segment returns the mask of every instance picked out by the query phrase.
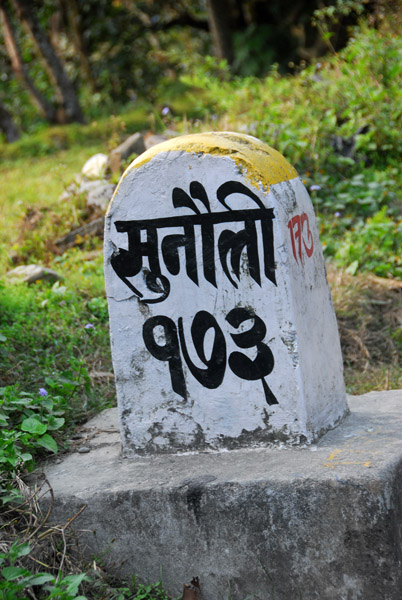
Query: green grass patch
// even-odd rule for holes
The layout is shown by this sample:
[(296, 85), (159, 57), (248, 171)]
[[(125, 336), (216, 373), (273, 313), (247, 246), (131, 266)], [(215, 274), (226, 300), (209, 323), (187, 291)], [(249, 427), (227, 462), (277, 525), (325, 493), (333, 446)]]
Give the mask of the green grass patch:
[[(95, 411), (109, 405), (114, 395), (114, 390), (89, 379), (91, 372), (111, 372), (107, 308), (104, 294), (102, 260), (101, 255), (85, 260), (85, 254), (81, 253), (80, 265), (76, 265), (77, 256), (76, 252), (71, 264), (66, 260), (59, 270), (65, 275), (64, 281), (54, 283), (38, 282), (29, 286), (23, 283), (9, 285), (1, 284), (0, 293), (0, 368), (2, 386), (17, 386), (16, 390), (20, 389), (33, 395), (41, 388), (67, 394), (74, 392), (71, 399), (73, 409), (69, 417), (75, 422), (82, 421)], [(70, 382), (65, 390), (62, 381)], [(74, 265), (74, 276), (69, 276)], [(72, 402), (77, 397), (77, 403)]]
[(335, 56), (326, 58), (293, 76), (281, 76), (275, 68), (264, 80), (253, 78), (231, 78), (225, 64), (208, 58), (185, 75), (184, 81), (203, 90), (203, 98), (198, 107), (204, 118), (194, 123), (195, 130), (219, 129), (253, 134), (278, 150), (295, 166), (308, 188), (312, 187), (312, 197), (320, 223), (325, 255), (342, 267), (356, 271), (369, 271), (385, 277), (402, 277), (401, 253), (402, 173), (400, 167), (402, 144), (400, 133), (402, 126), (402, 38), (390, 28), (372, 29), (363, 24), (343, 51)]

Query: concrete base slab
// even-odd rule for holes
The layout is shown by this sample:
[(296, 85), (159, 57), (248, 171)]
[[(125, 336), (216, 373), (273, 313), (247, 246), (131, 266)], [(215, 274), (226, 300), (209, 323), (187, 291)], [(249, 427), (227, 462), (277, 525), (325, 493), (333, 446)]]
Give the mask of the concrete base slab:
[(76, 522), (91, 553), (102, 554), (108, 549), (106, 559), (117, 572), (128, 577), (133, 573), (148, 581), (158, 581), (162, 575), (164, 586), (173, 595), (180, 595), (184, 583), (199, 575), (204, 600), (243, 600), (247, 598), (285, 600), (400, 600), (402, 593), (402, 390), (373, 393), (349, 398), (351, 413), (338, 428), (325, 434), (317, 444), (301, 448), (281, 447), (194, 454), (157, 456), (131, 460), (121, 459), (116, 409), (109, 410), (93, 420), (83, 430), (87, 438), (82, 442), (91, 452), (68, 454), (60, 464), (50, 464), (44, 469), (55, 493), (54, 519), (59, 520), (73, 516), (84, 504), (88, 505)]

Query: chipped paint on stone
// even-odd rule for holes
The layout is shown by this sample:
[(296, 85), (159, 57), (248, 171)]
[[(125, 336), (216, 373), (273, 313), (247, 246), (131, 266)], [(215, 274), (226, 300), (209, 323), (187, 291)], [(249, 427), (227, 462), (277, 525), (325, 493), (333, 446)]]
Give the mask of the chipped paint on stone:
[[(105, 274), (110, 316), (111, 338), (124, 453), (128, 455), (156, 452), (227, 449), (283, 442), (311, 441), (336, 424), (347, 413), (339, 339), (312, 204), (296, 172), (281, 155), (253, 137), (228, 133), (186, 136), (158, 145), (137, 158), (125, 173), (107, 213), (105, 235)], [(243, 237), (243, 247), (230, 251), (236, 233)]]

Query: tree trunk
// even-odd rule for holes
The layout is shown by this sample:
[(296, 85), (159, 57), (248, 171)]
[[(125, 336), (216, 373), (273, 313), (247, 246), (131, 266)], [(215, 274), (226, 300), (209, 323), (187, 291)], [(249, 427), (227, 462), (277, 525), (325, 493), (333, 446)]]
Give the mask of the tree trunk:
[(215, 55), (220, 59), (226, 59), (229, 65), (233, 63), (233, 52), (230, 17), (230, 7), (227, 0), (207, 0), (207, 6), (209, 26), (212, 35), (215, 51)]
[(52, 123), (58, 122), (57, 114), (55, 109), (51, 104), (36, 87), (30, 77), (23, 61), (17, 44), (17, 40), (7, 4), (6, 0), (0, 0), (0, 13), (3, 24), (4, 43), (9, 56), (12, 68), (16, 76), (22, 83), (29, 93), (34, 103), (38, 108), (43, 117)]
[(11, 115), (7, 109), (0, 103), (0, 129), (4, 132), (7, 142), (13, 142), (19, 139), (20, 135), (19, 131), (13, 120)]
[(81, 66), (93, 91), (98, 90), (98, 85), (92, 71), (92, 67), (88, 58), (88, 51), (82, 34), (81, 25), (81, 18), (78, 5), (76, 0), (60, 0), (60, 4), (65, 15), (66, 15), (72, 35), (72, 41), (76, 52), (79, 58)]
[(72, 84), (68, 78), (61, 62), (54, 50), (50, 42), (46, 33), (41, 26), (37, 18), (29, 0), (14, 0), (14, 4), (19, 18), (31, 37), (38, 51), (43, 59), (50, 77), (55, 86), (58, 91), (62, 107), (65, 112), (67, 122), (77, 121), (84, 122), (83, 114), (79, 105), (76, 93)]

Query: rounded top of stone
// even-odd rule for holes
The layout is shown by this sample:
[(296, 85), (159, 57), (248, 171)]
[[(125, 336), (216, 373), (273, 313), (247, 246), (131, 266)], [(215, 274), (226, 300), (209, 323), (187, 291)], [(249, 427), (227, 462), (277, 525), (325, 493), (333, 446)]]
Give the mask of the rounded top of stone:
[(264, 188), (277, 183), (290, 180), (298, 176), (297, 172), (292, 166), (279, 152), (252, 136), (233, 132), (205, 132), (177, 137), (153, 146), (135, 159), (124, 173), (123, 177), (134, 170), (143, 166), (162, 153), (177, 152), (185, 152), (200, 155), (206, 154), (230, 158), (234, 160), (240, 170), (253, 186), (258, 187), (262, 183)]

